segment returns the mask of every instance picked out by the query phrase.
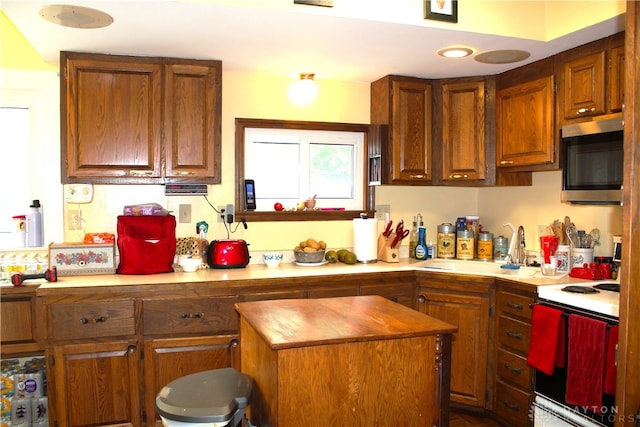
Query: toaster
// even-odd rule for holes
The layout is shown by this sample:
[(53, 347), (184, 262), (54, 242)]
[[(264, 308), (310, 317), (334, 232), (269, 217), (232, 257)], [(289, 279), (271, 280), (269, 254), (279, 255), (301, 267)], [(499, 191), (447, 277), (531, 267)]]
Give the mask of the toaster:
[(207, 261), (210, 267), (215, 269), (232, 268), (244, 268), (249, 262), (250, 257), (246, 241), (239, 239), (229, 240), (214, 240), (210, 242), (207, 254)]

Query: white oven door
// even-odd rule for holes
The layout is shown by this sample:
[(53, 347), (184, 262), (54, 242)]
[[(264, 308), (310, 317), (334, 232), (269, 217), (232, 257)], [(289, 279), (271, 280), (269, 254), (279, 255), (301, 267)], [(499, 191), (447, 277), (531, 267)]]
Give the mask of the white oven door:
[(539, 395), (536, 395), (534, 402), (534, 427), (602, 427), (602, 425), (580, 415), (574, 412), (569, 409)]

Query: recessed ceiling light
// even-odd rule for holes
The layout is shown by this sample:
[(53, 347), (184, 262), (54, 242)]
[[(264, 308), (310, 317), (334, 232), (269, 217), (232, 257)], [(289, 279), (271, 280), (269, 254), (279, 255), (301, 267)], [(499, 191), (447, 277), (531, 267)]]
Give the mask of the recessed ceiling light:
[(42, 18), (52, 23), (63, 26), (75, 28), (89, 29), (105, 27), (113, 23), (113, 18), (109, 15), (101, 11), (94, 9), (85, 7), (69, 5), (47, 5), (40, 9), (39, 14)]
[(474, 58), (477, 62), (489, 64), (506, 64), (518, 62), (526, 59), (530, 57), (530, 53), (526, 51), (518, 50), (496, 50), (492, 51), (484, 52), (475, 56)]
[(438, 55), (449, 58), (460, 58), (468, 56), (472, 54), (473, 50), (468, 48), (460, 47), (451, 47), (449, 48), (445, 48), (438, 51)]

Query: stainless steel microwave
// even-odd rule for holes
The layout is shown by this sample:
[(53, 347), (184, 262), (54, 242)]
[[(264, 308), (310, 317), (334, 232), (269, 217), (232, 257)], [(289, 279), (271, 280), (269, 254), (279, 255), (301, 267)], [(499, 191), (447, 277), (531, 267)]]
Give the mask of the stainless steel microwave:
[(623, 158), (623, 119), (621, 115), (605, 119), (562, 126), (562, 186), (561, 201), (577, 204), (589, 204), (620, 205), (622, 200), (622, 188), (624, 171)]

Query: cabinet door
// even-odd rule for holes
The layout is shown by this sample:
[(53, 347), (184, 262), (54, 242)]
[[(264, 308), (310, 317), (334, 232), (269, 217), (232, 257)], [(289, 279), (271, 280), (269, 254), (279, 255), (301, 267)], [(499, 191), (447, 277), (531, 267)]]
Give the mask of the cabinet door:
[(184, 61), (170, 60), (165, 68), (164, 125), (166, 176), (168, 182), (177, 182), (195, 178), (200, 182), (215, 184), (220, 183), (221, 127), (220, 119), (221, 99), (221, 65), (219, 61)]
[(155, 410), (155, 398), (162, 388), (171, 381), (183, 376), (203, 371), (229, 367), (240, 368), (238, 335), (233, 334), (229, 335), (175, 338), (145, 339), (144, 348), (144, 373), (145, 407), (147, 426), (159, 425), (159, 418)]
[(609, 83), (609, 88), (608, 92), (609, 98), (609, 112), (617, 112), (622, 111), (624, 100), (624, 90), (625, 50), (624, 46), (620, 46), (613, 48), (610, 52)]
[(12, 295), (3, 293), (0, 302), (0, 347), (1, 357), (7, 357), (18, 354), (24, 354), (42, 351), (43, 347), (39, 344), (37, 325), (37, 315), (35, 307), (35, 288), (33, 293), (28, 293)]
[(139, 58), (86, 54), (61, 53), (62, 76), (61, 149), (62, 160), (62, 183), (84, 182), (105, 183), (148, 183), (161, 177), (162, 121), (162, 67), (159, 63)]
[(391, 129), (392, 171), (391, 178), (392, 182), (425, 182), (431, 180), (432, 176), (431, 166), (432, 162), (431, 155), (431, 108), (432, 97), (431, 86), (428, 82), (414, 81), (392, 81), (392, 110)]
[(485, 86), (483, 81), (468, 82), (444, 83), (442, 89), (443, 129), (442, 134), (442, 180), (452, 182), (485, 179), (486, 173), (485, 144)]
[(51, 419), (57, 426), (122, 425), (141, 426), (140, 357), (137, 340), (128, 340), (124, 339), (105, 342), (96, 342), (77, 344), (59, 344), (47, 349), (47, 368), (49, 373), (49, 390)]
[(523, 166), (555, 163), (554, 115), (553, 76), (546, 77), (500, 90), (497, 95), (497, 141), (496, 154), (497, 166), (502, 167)]
[(377, 285), (367, 285), (361, 286), (360, 295), (380, 295), (392, 301), (406, 306), (415, 309), (415, 298), (416, 288), (413, 284), (401, 285), (396, 285), (381, 284)]
[(605, 114), (605, 50), (564, 63), (564, 118), (569, 120), (581, 117)]
[(420, 293), (418, 307), (419, 311), (455, 326), (459, 329), (453, 334), (452, 343), (451, 382), (451, 400), (458, 403), (479, 407), (485, 407), (487, 376), (489, 305), (489, 297), (485, 296), (448, 293), (424, 288)]

